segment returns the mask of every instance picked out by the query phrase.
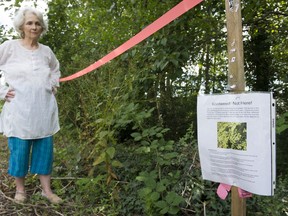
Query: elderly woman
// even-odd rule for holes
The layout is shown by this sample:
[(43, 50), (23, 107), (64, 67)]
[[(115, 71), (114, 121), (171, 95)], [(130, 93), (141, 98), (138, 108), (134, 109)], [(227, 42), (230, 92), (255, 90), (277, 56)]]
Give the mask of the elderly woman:
[(42, 196), (46, 198), (53, 204), (59, 204), (63, 200), (51, 191), (51, 177), (53, 158), (53, 140), (52, 136), (59, 131), (58, 112), (57, 102), (54, 95), (59, 84), (60, 71), (59, 70), (59, 63), (54, 54), (50, 48), (38, 42), (39, 37), (47, 31), (47, 24), (43, 21), (43, 16), (38, 10), (31, 8), (23, 8), (17, 13), (14, 22), (15, 29), (20, 33), (21, 39), (7, 41), (0, 45), (0, 70), (4, 73), (6, 84), (0, 86), (0, 98), (5, 100), (0, 119), (0, 132), (4, 134), (8, 139), (8, 143), (10, 154), (8, 173), (15, 178), (16, 186), (15, 201), (21, 203), (25, 202), (27, 198), (25, 191), (25, 177), (29, 170), (31, 174), (38, 174), (42, 188)]

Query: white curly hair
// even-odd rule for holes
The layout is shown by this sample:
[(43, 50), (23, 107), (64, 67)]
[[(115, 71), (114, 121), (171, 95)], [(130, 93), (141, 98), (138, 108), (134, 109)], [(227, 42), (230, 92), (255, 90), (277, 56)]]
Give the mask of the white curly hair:
[(48, 23), (44, 20), (43, 15), (41, 12), (34, 8), (28, 7), (24, 7), (26, 8), (21, 8), (16, 14), (14, 20), (14, 27), (16, 31), (20, 34), (21, 38), (24, 38), (25, 36), (23, 31), (23, 27), (25, 20), (25, 18), (26, 14), (31, 13), (35, 15), (36, 15), (39, 20), (40, 24), (42, 28), (42, 32), (41, 35), (45, 34), (48, 30)]

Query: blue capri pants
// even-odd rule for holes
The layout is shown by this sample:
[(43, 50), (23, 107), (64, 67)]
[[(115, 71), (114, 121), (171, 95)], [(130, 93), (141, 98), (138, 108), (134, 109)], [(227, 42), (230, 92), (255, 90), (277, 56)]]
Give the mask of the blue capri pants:
[(8, 137), (8, 144), (10, 152), (10, 156), (9, 163), (8, 172), (11, 176), (18, 177), (24, 177), (27, 175), (29, 168), (30, 163), (30, 174), (46, 175), (50, 175), (52, 171), (53, 157), (53, 137), (51, 136), (46, 138), (25, 140), (15, 137)]

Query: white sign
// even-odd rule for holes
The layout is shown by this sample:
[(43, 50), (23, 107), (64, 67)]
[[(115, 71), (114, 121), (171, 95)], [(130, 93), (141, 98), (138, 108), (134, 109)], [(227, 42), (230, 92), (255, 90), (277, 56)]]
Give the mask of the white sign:
[(275, 150), (276, 146), (275, 137), (275, 102), (271, 93), (262, 93), (253, 93), (231, 94), (207, 95), (199, 95), (197, 102), (198, 145), (203, 179), (235, 186), (255, 194), (270, 196), (274, 195), (276, 166), (275, 163)]

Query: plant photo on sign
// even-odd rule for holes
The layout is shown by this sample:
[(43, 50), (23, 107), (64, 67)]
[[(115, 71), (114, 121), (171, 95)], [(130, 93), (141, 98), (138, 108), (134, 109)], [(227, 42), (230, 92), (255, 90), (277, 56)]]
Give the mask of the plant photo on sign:
[(221, 148), (231, 149), (238, 150), (243, 150), (243, 151), (247, 150), (247, 123), (243, 122), (242, 123), (234, 122), (218, 122), (217, 125), (218, 143), (218, 147)]

